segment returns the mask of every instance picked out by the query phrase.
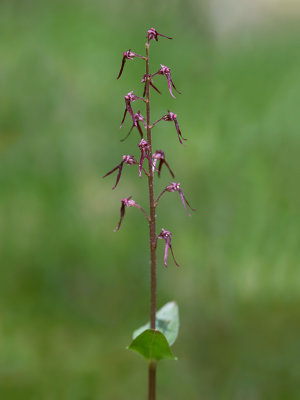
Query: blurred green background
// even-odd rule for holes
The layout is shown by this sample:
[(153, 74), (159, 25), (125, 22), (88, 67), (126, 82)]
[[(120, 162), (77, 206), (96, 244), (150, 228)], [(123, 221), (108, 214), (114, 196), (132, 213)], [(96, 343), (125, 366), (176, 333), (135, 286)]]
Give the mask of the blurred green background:
[[(130, 90), (142, 95), (143, 61), (127, 61), (122, 79), (116, 81), (123, 51), (130, 49), (143, 54), (146, 30), (153, 26), (160, 32), (174, 37), (173, 42), (163, 38), (151, 43), (151, 71), (155, 72), (161, 63), (171, 67), (175, 86), (184, 93), (175, 100), (169, 96), (165, 79), (159, 76), (155, 82), (164, 95), (153, 93), (152, 117), (157, 120), (168, 108), (177, 113), (183, 136), (190, 140), (180, 147), (173, 124), (163, 123), (153, 131), (154, 149), (163, 149), (191, 205), (197, 209), (192, 218), (188, 217), (177, 194), (166, 194), (158, 208), (158, 230), (162, 227), (173, 231), (173, 248), (181, 267), (177, 268), (171, 260), (167, 269), (163, 267), (163, 242), (158, 243), (158, 307), (175, 298), (179, 305), (181, 316), (180, 336), (174, 347), (179, 362), (160, 362), (158, 377), (158, 399), (221, 400), (299, 400), (300, 319), (299, 228), (300, 81), (299, 20), (289, 1), (262, 15), (246, 2), (242, 6), (235, 2), (166, 1), (162, 2), (74, 0), (33, 1), (0, 0), (0, 265), (0, 399), (45, 400), (146, 399), (147, 373), (143, 358), (126, 350), (133, 330), (148, 320), (149, 286), (148, 234), (143, 216), (135, 209), (128, 209), (119, 233), (112, 232), (119, 218), (120, 199), (133, 194), (135, 201), (147, 207), (146, 180), (137, 178), (137, 169), (126, 167), (119, 185), (113, 193), (114, 175), (102, 181), (102, 176), (120, 162), (122, 153), (139, 156), (136, 131), (124, 144), (119, 142), (130, 127), (129, 117), (121, 132), (119, 127), (124, 109), (123, 96)], [(170, 177), (166, 170), (157, 185), (157, 192), (169, 182)]]

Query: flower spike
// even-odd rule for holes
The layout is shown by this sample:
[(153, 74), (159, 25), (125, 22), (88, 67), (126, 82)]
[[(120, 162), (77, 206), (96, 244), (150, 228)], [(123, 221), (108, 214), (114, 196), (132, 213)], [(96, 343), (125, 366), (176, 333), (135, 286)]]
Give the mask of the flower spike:
[(154, 160), (153, 163), (153, 169), (154, 171), (157, 162), (159, 159), (158, 170), (158, 176), (160, 177), (162, 165), (165, 164), (169, 171), (172, 177), (174, 178), (175, 176), (169, 165), (165, 159), (165, 155), (163, 151), (161, 150), (157, 150), (152, 156)]
[(119, 182), (121, 175), (124, 163), (130, 165), (138, 164), (138, 163), (134, 158), (133, 156), (129, 155), (123, 155), (123, 159), (119, 165), (118, 165), (102, 177), (104, 178), (111, 174), (112, 173), (117, 170), (119, 170), (117, 177), (116, 182), (112, 189), (113, 190), (115, 189)]
[(153, 77), (157, 75), (162, 75), (166, 76), (168, 84), (169, 91), (172, 97), (175, 98), (176, 98), (173, 94), (172, 89), (172, 85), (178, 94), (182, 94), (176, 88), (171, 77), (171, 69), (161, 64), (161, 69), (151, 76)]
[(133, 60), (135, 56), (136, 57), (141, 58), (145, 60), (145, 57), (137, 54), (133, 52), (130, 51), (130, 48), (128, 51), (124, 52), (123, 53), (122, 63), (121, 66), (120, 71), (117, 78), (118, 80), (121, 77), (125, 63), (127, 59), (129, 60)]
[(131, 102), (133, 102), (137, 100), (138, 99), (145, 101), (144, 98), (137, 96), (133, 94), (133, 91), (131, 91), (126, 95), (124, 97), (126, 106), (122, 121), (120, 127), (120, 129), (123, 125), (127, 112), (131, 115), (134, 125), (137, 126), (137, 123), (134, 117), (133, 111), (131, 106)]
[(164, 37), (168, 39), (173, 39), (170, 37), (168, 37), (162, 34), (158, 33), (155, 29), (155, 28), (152, 27), (152, 28), (147, 31), (147, 35), (146, 37), (148, 40), (148, 44), (151, 39), (158, 41), (158, 36), (160, 36)]
[(138, 130), (140, 134), (141, 138), (143, 138), (143, 133), (141, 127), (139, 123), (141, 120), (146, 130), (146, 124), (145, 119), (141, 113), (140, 114), (140, 110), (138, 110), (137, 113), (134, 114), (134, 120), (136, 121), (136, 125), (133, 122), (133, 124), (129, 132), (126, 136), (126, 137), (120, 140), (122, 142), (126, 140), (129, 136), (135, 126), (137, 127)]
[(174, 261), (177, 267), (178, 266), (179, 268), (179, 265), (176, 260), (174, 256), (174, 255), (171, 243), (172, 235), (172, 233), (164, 229), (162, 229), (160, 233), (157, 237), (159, 239), (164, 239), (165, 241), (165, 247), (164, 260), (164, 264), (166, 268), (167, 266), (167, 262), (168, 250), (170, 249)]

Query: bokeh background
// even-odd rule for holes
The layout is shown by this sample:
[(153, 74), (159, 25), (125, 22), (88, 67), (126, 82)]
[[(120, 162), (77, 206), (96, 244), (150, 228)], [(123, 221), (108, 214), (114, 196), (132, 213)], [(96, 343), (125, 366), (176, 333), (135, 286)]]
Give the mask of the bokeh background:
[[(295, 1), (197, 1), (193, 0), (139, 1), (54, 0), (48, 1), (0, 0), (0, 269), (0, 399), (47, 400), (146, 399), (147, 375), (144, 359), (126, 350), (133, 330), (148, 321), (149, 285), (148, 234), (143, 216), (136, 209), (129, 209), (119, 234), (112, 232), (118, 221), (121, 197), (131, 196), (146, 207), (146, 180), (137, 178), (137, 169), (126, 167), (117, 190), (111, 192), (114, 176), (102, 180), (102, 176), (119, 162), (122, 154), (139, 155), (136, 132), (124, 143), (119, 142), (130, 127), (129, 118), (121, 132), (119, 127), (124, 107), (123, 96), (130, 90), (142, 94), (141, 78), (144, 72), (143, 61), (127, 62), (123, 77), (116, 82), (123, 52), (129, 48), (138, 53), (143, 53), (146, 30), (153, 26), (160, 32), (174, 37), (173, 42), (160, 38), (158, 43), (151, 42), (151, 69), (154, 73), (161, 63), (172, 67), (174, 83), (184, 93), (175, 100), (169, 96), (165, 79), (159, 76), (156, 81), (164, 96), (153, 93), (152, 117), (157, 120), (168, 108), (177, 113), (182, 132), (189, 141), (180, 147), (173, 124), (163, 123), (153, 131), (155, 148), (163, 149), (190, 203), (197, 209), (192, 218), (188, 217), (176, 193), (165, 195), (158, 208), (158, 226), (172, 231), (174, 252), (182, 267), (177, 268), (171, 260), (167, 269), (163, 267), (163, 242), (158, 245), (158, 307), (175, 298), (180, 307), (181, 323), (180, 335), (174, 349), (178, 362), (161, 361), (158, 376), (158, 399), (220, 400), (299, 400), (300, 319), (299, 228), (300, 80), (299, 3)], [(171, 180), (166, 170), (157, 185), (158, 191)]]

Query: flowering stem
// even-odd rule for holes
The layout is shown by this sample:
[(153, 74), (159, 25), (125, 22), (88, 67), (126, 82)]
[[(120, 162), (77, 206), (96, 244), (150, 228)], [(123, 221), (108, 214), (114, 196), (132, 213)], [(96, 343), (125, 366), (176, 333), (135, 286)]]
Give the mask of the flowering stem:
[[(153, 171), (152, 164), (149, 160), (149, 171), (148, 182), (149, 194), (150, 216), (149, 226), (150, 246), (151, 267), (150, 274), (151, 283), (150, 296), (150, 328), (155, 329), (156, 325), (155, 321), (156, 319), (156, 220), (154, 199), (153, 180)], [(151, 77), (149, 73), (149, 39), (146, 43), (146, 108), (147, 130), (147, 142), (149, 146), (149, 157), (152, 161), (152, 143), (151, 138), (150, 115), (150, 87)], [(149, 364), (149, 383), (148, 400), (155, 400), (156, 396), (155, 390), (156, 384), (156, 364), (151, 362)]]

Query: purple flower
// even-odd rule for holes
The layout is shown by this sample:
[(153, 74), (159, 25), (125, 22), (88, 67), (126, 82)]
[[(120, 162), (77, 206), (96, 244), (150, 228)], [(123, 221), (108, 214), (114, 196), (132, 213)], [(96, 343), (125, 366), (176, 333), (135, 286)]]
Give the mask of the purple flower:
[(170, 93), (173, 98), (175, 98), (172, 91), (172, 85), (176, 92), (180, 94), (182, 94), (176, 88), (171, 77), (171, 69), (166, 66), (165, 66), (161, 64), (161, 69), (151, 76), (153, 77), (157, 75), (165, 75), (167, 79), (169, 90)]
[(125, 213), (125, 208), (128, 207), (132, 207), (136, 206), (136, 204), (134, 200), (131, 200), (132, 196), (131, 196), (127, 198), (122, 198), (121, 202), (120, 215), (120, 219), (118, 224), (114, 231), (118, 231), (121, 225), (121, 223), (124, 217)]
[(125, 141), (129, 136), (135, 126), (136, 126), (140, 134), (141, 138), (143, 138), (143, 133), (141, 127), (139, 123), (140, 121), (144, 123), (143, 124), (146, 130), (146, 124), (145, 119), (141, 113), (140, 114), (140, 110), (138, 110), (137, 113), (134, 114), (134, 119), (136, 123), (135, 125), (134, 122), (129, 132), (124, 139), (121, 139), (121, 142)]
[(114, 231), (118, 231), (120, 227), (125, 214), (125, 208), (128, 207), (137, 207), (140, 211), (144, 212), (143, 213), (146, 217), (149, 222), (150, 220), (150, 218), (144, 209), (138, 204), (133, 200), (132, 201), (132, 196), (126, 198), (122, 198), (121, 202), (120, 215), (120, 219), (118, 224)]
[(153, 127), (159, 122), (162, 120), (167, 121), (174, 121), (176, 129), (178, 134), (178, 138), (180, 143), (183, 144), (182, 140), (180, 139), (186, 140), (188, 139), (183, 138), (182, 134), (181, 133), (177, 119), (177, 114), (175, 114), (168, 110), (168, 114), (165, 115), (158, 120), (152, 124), (152, 128)]
[(129, 112), (132, 118), (134, 125), (137, 126), (137, 123), (135, 119), (131, 105), (131, 102), (133, 102), (137, 100), (138, 99), (145, 101), (142, 97), (139, 97), (133, 94), (133, 91), (131, 91), (126, 95), (124, 97), (126, 106), (123, 118), (121, 123), (120, 128), (123, 126), (127, 112)]
[(181, 141), (181, 137), (183, 140), (188, 140), (184, 138), (183, 137), (181, 133), (177, 119), (177, 114), (175, 114), (168, 110), (168, 114), (161, 118), (166, 121), (174, 121), (176, 129), (178, 134), (178, 138), (180, 143), (183, 144), (182, 139)]
[(163, 151), (161, 150), (157, 150), (152, 156), (154, 160), (153, 163), (153, 171), (155, 167), (158, 160), (159, 160), (158, 169), (158, 175), (160, 178), (161, 169), (163, 164), (165, 164), (169, 171), (172, 177), (174, 178), (175, 176), (169, 165), (165, 159), (165, 155)]
[[(149, 83), (152, 88), (154, 88), (160, 95), (161, 93), (157, 87), (153, 84), (153, 81), (151, 75), (149, 75), (150, 79), (150, 83)], [(145, 83), (143, 95), (143, 98), (146, 94), (146, 74), (144, 74), (142, 79), (141, 82), (144, 83)]]
[(135, 56), (136, 57), (140, 58), (145, 59), (145, 57), (137, 54), (129, 50), (125, 52), (123, 52), (123, 55), (121, 67), (119, 74), (117, 78), (118, 80), (121, 77), (126, 60), (133, 60)]
[(147, 31), (147, 35), (146, 38), (148, 39), (148, 43), (151, 39), (158, 41), (158, 36), (160, 36), (164, 37), (168, 39), (173, 39), (170, 37), (168, 37), (159, 33), (155, 30), (156, 29), (152, 27), (152, 28)]
[(191, 215), (187, 209), (187, 205), (192, 211), (196, 211), (196, 210), (192, 208), (184, 195), (179, 183), (171, 182), (170, 185), (166, 186), (166, 187), (160, 194), (157, 199), (155, 203), (156, 206), (164, 193), (169, 192), (173, 192), (177, 191), (179, 193), (180, 197), (185, 209), (190, 217)]
[(152, 166), (152, 161), (149, 153), (150, 149), (150, 147), (145, 139), (142, 139), (138, 145), (141, 152), (141, 155), (139, 165), (139, 177), (141, 177), (141, 172), (143, 168), (143, 162), (146, 157)]
[(104, 178), (111, 174), (112, 173), (117, 170), (119, 170), (117, 177), (116, 182), (112, 189), (113, 190), (115, 189), (119, 182), (121, 175), (124, 163), (128, 165), (132, 165), (137, 164), (139, 163), (134, 159), (134, 157), (130, 155), (123, 155), (123, 159), (119, 165), (118, 165), (110, 171), (105, 175), (102, 177)]
[(162, 229), (160, 233), (157, 237), (159, 239), (164, 239), (165, 241), (165, 247), (164, 260), (164, 264), (166, 268), (167, 266), (167, 261), (168, 251), (170, 248), (172, 255), (173, 259), (176, 265), (179, 267), (179, 265), (176, 260), (172, 249), (171, 241), (172, 237), (172, 233), (164, 229)]

